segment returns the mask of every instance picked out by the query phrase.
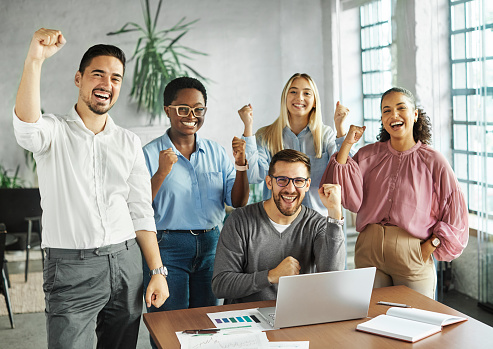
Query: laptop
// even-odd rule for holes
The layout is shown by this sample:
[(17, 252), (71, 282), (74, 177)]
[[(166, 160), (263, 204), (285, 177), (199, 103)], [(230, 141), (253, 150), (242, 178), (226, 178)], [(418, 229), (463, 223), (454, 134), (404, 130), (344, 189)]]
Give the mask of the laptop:
[(279, 281), (276, 307), (259, 308), (258, 312), (272, 327), (278, 328), (298, 326), (355, 319), (367, 317), (376, 269), (375, 267), (327, 272), (281, 277)]

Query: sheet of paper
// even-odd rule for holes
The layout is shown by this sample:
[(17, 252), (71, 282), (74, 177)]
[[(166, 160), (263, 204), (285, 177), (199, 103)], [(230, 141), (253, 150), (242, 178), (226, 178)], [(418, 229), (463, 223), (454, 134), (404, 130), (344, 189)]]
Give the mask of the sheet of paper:
[(218, 328), (247, 328), (265, 330), (270, 330), (274, 329), (261, 317), (256, 308), (242, 310), (222, 312), (210, 313), (207, 314), (210, 319), (214, 325)]
[(271, 349), (300, 349), (309, 349), (309, 341), (283, 341), (281, 342), (269, 342), (268, 348)]
[(248, 329), (224, 329), (217, 333), (213, 334), (196, 335), (190, 334), (184, 334), (180, 332), (175, 332), (180, 342), (182, 349), (208, 349), (227, 348), (250, 349), (269, 349), (269, 343), (266, 334), (258, 330)]

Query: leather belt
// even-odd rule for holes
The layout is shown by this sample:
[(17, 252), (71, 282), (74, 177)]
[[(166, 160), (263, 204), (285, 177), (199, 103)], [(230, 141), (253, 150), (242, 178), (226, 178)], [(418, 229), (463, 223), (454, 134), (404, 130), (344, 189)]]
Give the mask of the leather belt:
[(217, 227), (214, 227), (210, 229), (203, 229), (185, 230), (161, 230), (161, 232), (166, 232), (183, 233), (189, 233), (196, 236), (197, 235), (209, 232), (215, 229)]

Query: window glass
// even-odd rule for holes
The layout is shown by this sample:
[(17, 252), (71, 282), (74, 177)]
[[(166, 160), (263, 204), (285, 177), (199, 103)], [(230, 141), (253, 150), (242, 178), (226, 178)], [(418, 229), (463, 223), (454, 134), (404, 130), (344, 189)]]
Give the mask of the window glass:
[(471, 125), (469, 126), (468, 127), (469, 133), (468, 146), (468, 150), (471, 151), (476, 152), (480, 152), (482, 151), (482, 147), (484, 140), (484, 135), (485, 129), (483, 126)]
[(485, 109), (487, 112), (485, 113), (486, 121), (486, 122), (491, 123), (493, 123), (493, 95), (489, 95), (485, 96)]
[(453, 88), (458, 89), (464, 89), (466, 86), (466, 67), (465, 63), (456, 63), (458, 64), (453, 64), (452, 68)]
[(465, 125), (461, 125), (458, 124), (454, 125), (454, 148), (458, 150), (467, 150), (467, 126)]
[(392, 75), (391, 70), (392, 58), (390, 46), (392, 42), (391, 4), (391, 0), (375, 0), (360, 7), (361, 39), (361, 61), (363, 96), (363, 124), (367, 127), (363, 138), (365, 143), (372, 143), (376, 141), (376, 136), (379, 132), (380, 126), (380, 95), (392, 86)]
[(467, 111), (468, 121), (471, 121), (475, 122), (480, 121), (482, 120), (483, 112), (482, 108), (483, 98), (479, 95), (471, 95), (467, 96)]
[(464, 29), (465, 27), (464, 5), (464, 4), (465, 3), (462, 3), (454, 5), (451, 7), (452, 19), (452, 30), (457, 30)]
[(482, 62), (478, 61), (476, 61), (472, 62), (466, 63), (467, 69), (467, 88), (472, 89), (476, 89), (480, 87), (482, 83)]
[(451, 43), (452, 47), (452, 58), (455, 59), (464, 59), (465, 57), (464, 46), (465, 48), (465, 33), (460, 33), (452, 35), (452, 39)]
[(475, 212), (481, 211), (483, 192), (481, 186), (476, 184), (469, 184), (469, 209)]
[(460, 95), (458, 96), (454, 96), (453, 99), (453, 116), (454, 120), (461, 121), (465, 121), (467, 116), (466, 103), (466, 96)]
[(468, 196), (469, 198), (468, 184), (463, 182), (459, 182), (459, 184), (464, 195), (466, 203), (468, 203)]
[(454, 163), (455, 173), (458, 179), (467, 180), (467, 155), (465, 154), (459, 153), (455, 153), (454, 159)]
[(467, 58), (477, 58), (481, 57), (481, 49), (480, 42), (481, 44), (480, 35), (482, 35), (482, 31), (481, 31), (476, 30), (465, 33), (466, 41), (466, 50)]
[[(492, 24), (493, 22), (493, 1), (489, 0), (487, 1), (485, 1), (483, 5), (484, 5), (484, 11), (485, 15), (484, 16), (486, 25), (487, 24)], [(489, 42), (491, 42), (490, 40)]]
[[(465, 3), (466, 13), (465, 12), (466, 26), (467, 28), (471, 28), (478, 27), (480, 24), (481, 13), (480, 9), (480, 5), (481, 5), (479, 0), (473, 0)], [(486, 2), (490, 1), (491, 0), (487, 0)]]
[[(491, 60), (489, 60), (485, 61), (485, 80), (486, 86), (493, 87), (493, 59)], [(493, 42), (492, 40), (490, 47), (491, 46), (493, 46)], [(490, 111), (491, 114), (493, 111), (491, 110)], [(493, 36), (492, 39), (493, 40)]]

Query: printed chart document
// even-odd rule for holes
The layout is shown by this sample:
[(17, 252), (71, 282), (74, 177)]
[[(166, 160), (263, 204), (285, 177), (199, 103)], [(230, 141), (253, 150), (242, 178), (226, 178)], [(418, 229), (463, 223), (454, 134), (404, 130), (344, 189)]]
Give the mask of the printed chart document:
[(235, 329), (222, 329), (216, 333), (212, 334), (185, 334), (180, 331), (176, 333), (182, 349), (213, 349), (226, 348), (249, 349), (309, 349), (309, 341), (293, 341), (269, 342), (265, 333), (257, 329), (239, 328)]
[(211, 349), (226, 348), (249, 349), (268, 349), (269, 342), (265, 333), (258, 330), (234, 329), (229, 330), (225, 329), (213, 334), (206, 335), (198, 334), (184, 334), (180, 332), (176, 332), (179, 341), (182, 349)]
[(366, 332), (410, 342), (415, 342), (432, 335), (441, 331), (443, 326), (468, 320), (465, 318), (413, 308), (406, 308), (392, 307), (387, 311), (386, 315), (380, 315), (366, 322), (357, 325), (356, 329), (360, 331)]
[(213, 313), (208, 313), (207, 315), (215, 326), (220, 329), (229, 328), (247, 328), (263, 330), (271, 330), (274, 328), (268, 324), (262, 317), (258, 311), (256, 307), (251, 309), (247, 309), (234, 311), (219, 312)]

